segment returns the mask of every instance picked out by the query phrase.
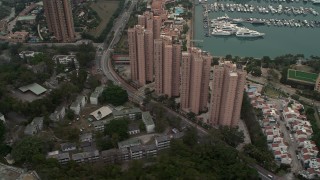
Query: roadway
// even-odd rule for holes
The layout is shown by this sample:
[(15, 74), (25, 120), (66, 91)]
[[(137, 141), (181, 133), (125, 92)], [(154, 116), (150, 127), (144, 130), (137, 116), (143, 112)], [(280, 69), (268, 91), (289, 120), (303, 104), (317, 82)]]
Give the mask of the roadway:
[[(129, 97), (133, 100), (137, 102), (142, 103), (145, 95), (138, 94), (138, 91), (126, 82), (120, 77), (118, 75), (113, 69), (111, 60), (110, 56), (113, 50), (114, 45), (119, 41), (122, 33), (129, 19), (133, 9), (137, 5), (137, 0), (132, 0), (132, 2), (128, 9), (124, 10), (124, 11), (115, 21), (113, 29), (110, 33), (114, 32), (112, 39), (108, 46), (103, 48), (103, 52), (101, 56), (100, 63), (96, 64), (101, 66), (99, 67), (97, 66), (98, 69), (102, 71), (102, 72), (107, 78), (120, 86), (125, 89), (128, 93)], [(205, 129), (190, 121), (186, 118), (180, 114), (167, 107), (163, 106), (167, 112), (181, 118), (184, 123), (197, 128), (198, 132), (201, 134), (207, 135), (209, 133)], [(267, 180), (272, 179), (267, 176), (272, 175), (274, 179), (280, 179), (276, 175), (255, 164), (255, 165), (251, 166), (256, 169), (263, 180)], [(95, 60), (98, 61), (99, 57)]]

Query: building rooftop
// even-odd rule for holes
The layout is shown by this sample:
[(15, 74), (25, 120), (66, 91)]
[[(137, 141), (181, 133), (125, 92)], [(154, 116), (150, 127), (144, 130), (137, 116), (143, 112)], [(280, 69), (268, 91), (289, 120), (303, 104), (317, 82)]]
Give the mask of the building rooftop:
[(30, 84), (26, 86), (21, 87), (18, 89), (24, 93), (28, 91), (30, 91), (37, 95), (39, 95), (47, 91), (47, 89), (46, 89), (40, 85), (36, 83), (32, 83), (34, 84)]
[(140, 145), (136, 145), (138, 146), (134, 146), (130, 147), (131, 152), (143, 151), (145, 149), (144, 146)]
[(96, 120), (98, 120), (102, 119), (107, 116), (111, 114), (112, 112), (112, 111), (109, 107), (105, 106), (104, 106), (99, 109), (91, 113), (90, 115), (94, 116)]
[(36, 18), (37, 17), (33, 15), (29, 15), (27, 16), (19, 16), (17, 19), (17, 21), (26, 21), (35, 20)]
[(79, 136), (81, 142), (82, 142), (88, 139), (92, 139), (93, 136), (92, 133), (83, 133), (85, 134), (81, 134), (80, 137)]
[(102, 86), (98, 86), (100, 87), (96, 87), (94, 91), (91, 95), (90, 98), (98, 98), (104, 89), (104, 87)]
[(133, 108), (131, 109), (127, 109), (119, 111), (114, 111), (113, 114), (115, 116), (122, 116), (132, 114), (141, 113), (141, 110), (138, 108)]
[(107, 120), (101, 120), (99, 121), (93, 121), (92, 124), (94, 127), (97, 126), (105, 126), (103, 125), (107, 124)]
[(76, 144), (74, 143), (63, 143), (59, 146), (61, 146), (61, 150), (63, 151), (70, 148), (76, 147)]
[(36, 172), (34, 171), (28, 172), (23, 169), (18, 168), (11, 166), (10, 166), (0, 163), (0, 179), (7, 180), (40, 180), (40, 178)]
[(140, 130), (139, 128), (139, 124), (135, 123), (132, 123), (128, 125), (128, 129), (129, 131), (133, 131)]
[(126, 147), (130, 147), (138, 145), (142, 144), (141, 143), (140, 139), (136, 138), (132, 138), (127, 140), (119, 142), (118, 141), (118, 145), (119, 149), (126, 148)]
[(154, 123), (151, 115), (150, 112), (146, 111), (148, 112), (142, 112), (142, 118), (143, 122), (147, 125), (154, 125)]

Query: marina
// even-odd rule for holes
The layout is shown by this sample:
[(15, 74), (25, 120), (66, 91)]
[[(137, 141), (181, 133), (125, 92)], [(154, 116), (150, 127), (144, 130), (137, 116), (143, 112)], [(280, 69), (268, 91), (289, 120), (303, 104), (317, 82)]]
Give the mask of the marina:
[[(289, 53), (295, 54), (320, 55), (316, 47), (320, 45), (316, 38), (320, 32), (320, 6), (316, 6), (312, 1), (305, 1), (301, 0), (290, 3), (286, 1), (282, 3), (274, 4), (270, 5), (271, 1), (246, 1), (246, 4), (238, 4), (233, 1), (215, 1), (209, 0), (206, 2), (202, 0), (202, 3), (195, 7), (196, 20), (195, 21), (195, 39), (203, 39), (204, 41), (199, 45), (204, 49), (218, 56), (230, 54), (240, 56), (248, 56), (259, 57), (268, 55), (272, 57)], [(252, 52), (247, 50), (252, 48)], [(280, 47), (276, 48), (275, 45)]]
[(215, 2), (215, 3), (203, 5), (203, 6), (207, 6), (208, 13), (209, 12), (215, 12), (219, 11), (226, 12), (236, 12), (249, 13), (272, 14), (276, 14), (297, 15), (306, 15), (311, 14), (316, 16), (320, 14), (315, 10), (316, 9), (306, 7), (298, 6), (300, 7), (290, 6), (286, 6), (281, 4), (277, 5), (268, 5), (262, 6), (249, 4), (219, 3)]

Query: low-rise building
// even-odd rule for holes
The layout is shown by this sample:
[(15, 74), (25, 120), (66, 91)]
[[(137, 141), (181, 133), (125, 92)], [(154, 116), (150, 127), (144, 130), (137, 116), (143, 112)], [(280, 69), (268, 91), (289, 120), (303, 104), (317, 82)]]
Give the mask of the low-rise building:
[(83, 95), (79, 95), (73, 103), (71, 104), (70, 109), (73, 110), (76, 115), (79, 115), (82, 108), (86, 105), (87, 101), (87, 97)]
[(19, 16), (17, 17), (17, 21), (18, 21), (22, 23), (34, 24), (36, 21), (36, 16), (32, 15), (28, 15), (24, 16)]
[(33, 119), (31, 123), (27, 125), (24, 131), (25, 134), (30, 135), (34, 135), (41, 131), (43, 128), (43, 117), (37, 117)]
[(78, 62), (76, 56), (77, 55), (56, 55), (51, 59), (56, 63), (62, 64), (64, 65), (68, 65), (70, 63), (74, 62), (76, 65)]
[(94, 151), (72, 154), (72, 160), (73, 160), (78, 163), (89, 162), (94, 162), (98, 160), (99, 160), (100, 156), (100, 154), (98, 150), (94, 150)]
[(49, 152), (47, 156), (47, 159), (51, 158), (56, 159), (57, 159), (59, 163), (64, 164), (65, 164), (71, 160), (70, 155), (68, 152), (63, 153), (59, 153), (59, 151), (52, 151), (54, 152)]
[(130, 147), (130, 153), (131, 159), (139, 159), (143, 158), (144, 152), (144, 147), (139, 145), (137, 146)]
[(62, 120), (65, 116), (66, 113), (65, 108), (64, 106), (60, 106), (48, 117), (53, 121), (57, 121), (55, 122)]
[(61, 149), (61, 151), (65, 152), (72, 151), (76, 150), (77, 148), (75, 143), (62, 143), (61, 145), (60, 143)]
[(180, 132), (175, 134), (169, 135), (165, 135), (159, 136), (155, 138), (155, 143), (158, 149), (158, 150), (167, 149), (165, 148), (170, 148), (170, 145), (171, 139), (177, 139), (181, 138), (184, 134), (183, 132)]
[(134, 123), (130, 123), (132, 124), (129, 124), (128, 129), (128, 134), (131, 135), (139, 134), (140, 132), (139, 124)]
[(5, 124), (5, 118), (3, 114), (1, 112), (0, 115), (0, 120), (4, 122)]
[(95, 129), (95, 131), (104, 131), (105, 127), (105, 124), (107, 124), (107, 121), (105, 120), (101, 120), (99, 121), (93, 121), (92, 124)]
[(31, 57), (31, 58), (35, 56), (35, 55), (40, 53), (41, 52), (29, 51), (23, 51), (19, 53), (20, 58), (26, 58)]
[(94, 117), (96, 120), (100, 120), (106, 117), (107, 117), (107, 116), (112, 114), (112, 110), (107, 106), (104, 106), (98, 109), (93, 112), (89, 114)]
[(92, 94), (91, 93), (90, 99), (90, 103), (96, 105), (98, 104), (98, 99), (99, 97), (102, 93), (104, 89), (104, 87), (102, 86), (98, 86), (100, 87), (96, 87), (96, 88)]
[(148, 112), (143, 112), (142, 115), (142, 119), (145, 125), (147, 133), (152, 133), (156, 130), (153, 129), (155, 129), (155, 125), (152, 118), (151, 114)]
[(92, 142), (93, 138), (93, 137), (92, 133), (83, 133), (85, 134), (81, 134), (79, 138), (80, 142)]
[(101, 151), (100, 156), (100, 158), (103, 162), (108, 163), (118, 163), (122, 162), (121, 155), (121, 151), (117, 149), (108, 149), (110, 150)]
[(142, 111), (138, 108), (134, 108), (130, 109), (126, 109), (118, 111), (114, 111), (113, 114), (114, 118), (128, 118), (132, 120), (139, 119), (141, 116)]
[(31, 91), (34, 94), (38, 96), (39, 96), (43, 94), (47, 91), (47, 89), (40, 85), (36, 83), (32, 83), (32, 84), (27, 85), (19, 88), (20, 91), (24, 93), (29, 92), (27, 91)]
[(141, 145), (141, 143), (140, 139), (136, 138), (130, 138), (130, 139), (119, 142), (118, 143), (118, 148), (121, 149), (130, 147), (134, 146)]

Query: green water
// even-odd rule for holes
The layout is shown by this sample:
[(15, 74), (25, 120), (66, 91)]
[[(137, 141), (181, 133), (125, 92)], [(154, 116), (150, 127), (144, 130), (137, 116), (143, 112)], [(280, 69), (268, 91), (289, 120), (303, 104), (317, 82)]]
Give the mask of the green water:
[[(294, 27), (287, 27), (269, 26), (265, 25), (261, 26), (255, 26), (246, 22), (243, 25), (248, 28), (266, 34), (264, 38), (252, 40), (235, 38), (235, 36), (223, 37), (212, 36), (208, 37), (204, 37), (203, 18), (203, 10), (202, 5), (195, 5), (195, 22), (194, 26), (195, 30), (194, 39), (205, 41), (202, 43), (197, 43), (196, 45), (204, 50), (208, 51), (215, 56), (223, 56), (230, 54), (234, 56), (247, 57), (258, 57), (267, 56), (274, 57), (290, 53), (293, 54), (303, 54), (307, 57), (311, 55), (315, 55), (320, 56), (320, 28), (318, 27), (311, 28), (301, 27), (298, 28)], [(260, 14), (257, 12), (252, 13), (232, 12), (225, 11), (225, 12), (217, 11), (219, 12), (210, 12), (209, 15), (210, 19), (222, 16), (226, 13), (231, 18), (248, 18), (253, 17), (253, 18), (276, 19), (284, 19), (315, 20), (320, 21), (320, 15), (316, 16), (311, 14), (294, 16), (294, 15), (289, 16), (284, 14)], [(300, 2), (294, 2), (290, 3), (284, 2), (281, 3), (282, 6), (305, 7), (311, 7), (320, 13), (320, 6), (315, 6), (310, 2), (306, 3)], [(270, 4), (274, 7), (279, 5), (279, 3), (269, 2), (263, 1), (259, 2), (255, 1), (245, 1), (246, 4), (257, 4), (266, 6)], [(219, 3), (239, 3), (234, 1), (219, 1)], [(213, 0), (208, 0), (208, 3), (213, 3)], [(197, 4), (198, 0), (195, 0)]]

